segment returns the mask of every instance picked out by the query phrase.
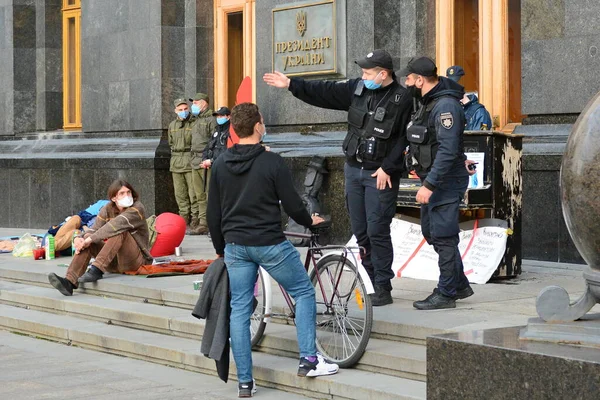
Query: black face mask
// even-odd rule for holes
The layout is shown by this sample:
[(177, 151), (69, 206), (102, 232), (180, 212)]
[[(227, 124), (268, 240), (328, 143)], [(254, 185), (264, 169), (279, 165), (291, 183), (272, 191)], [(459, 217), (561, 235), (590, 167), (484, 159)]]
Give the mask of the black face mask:
[(418, 88), (414, 85), (410, 86), (406, 86), (407, 89), (409, 94), (410, 95), (414, 98), (418, 100), (422, 97), (422, 92), (420, 88)]

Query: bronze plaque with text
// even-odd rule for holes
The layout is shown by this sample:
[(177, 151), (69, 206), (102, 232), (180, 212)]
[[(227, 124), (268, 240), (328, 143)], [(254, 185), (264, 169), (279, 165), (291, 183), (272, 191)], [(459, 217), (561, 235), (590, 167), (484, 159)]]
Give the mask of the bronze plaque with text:
[(273, 9), (273, 69), (284, 73), (289, 76), (331, 74), (337, 74), (337, 50), (335, 0), (329, 0), (316, 3)]

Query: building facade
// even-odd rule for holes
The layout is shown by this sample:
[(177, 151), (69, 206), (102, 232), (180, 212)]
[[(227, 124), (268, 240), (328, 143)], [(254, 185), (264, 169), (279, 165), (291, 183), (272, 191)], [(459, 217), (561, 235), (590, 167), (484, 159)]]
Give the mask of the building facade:
[(465, 89), (476, 92), (491, 113), (495, 129), (524, 134), (523, 183), (523, 258), (581, 263), (562, 218), (558, 185), (560, 160), (571, 125), (593, 95), (600, 89), (598, 43), (600, 39), (600, 4), (585, 0), (307, 0), (0, 0), (0, 25), (4, 34), (0, 37), (0, 163), (5, 176), (0, 185), (0, 225), (10, 227), (46, 227), (103, 196), (109, 182), (116, 177), (128, 178), (142, 193), (142, 197), (151, 213), (176, 210), (168, 168), (169, 153), (164, 140), (165, 129), (174, 116), (171, 100), (200, 91), (209, 93), (212, 107), (234, 106), (238, 87), (245, 77), (251, 77), (252, 98), (260, 105), (272, 137), (274, 150), (288, 156), (300, 183), (305, 157), (318, 151), (330, 157), (331, 181), (324, 194), (332, 198), (341, 181), (339, 140), (345, 128), (346, 113), (316, 109), (262, 83), (262, 74), (275, 68), (310, 79), (341, 79), (359, 76), (360, 70), (353, 62), (375, 48), (386, 48), (392, 55), (398, 70), (415, 54), (435, 58), (440, 75), (451, 65), (463, 65)]

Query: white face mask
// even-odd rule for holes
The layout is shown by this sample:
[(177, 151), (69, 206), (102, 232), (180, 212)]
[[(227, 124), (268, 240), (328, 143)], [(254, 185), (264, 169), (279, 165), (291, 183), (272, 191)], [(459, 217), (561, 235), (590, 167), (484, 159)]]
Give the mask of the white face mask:
[(134, 201), (133, 202), (133, 198), (131, 196), (127, 196), (123, 198), (117, 200), (117, 205), (121, 207), (126, 208), (132, 206)]

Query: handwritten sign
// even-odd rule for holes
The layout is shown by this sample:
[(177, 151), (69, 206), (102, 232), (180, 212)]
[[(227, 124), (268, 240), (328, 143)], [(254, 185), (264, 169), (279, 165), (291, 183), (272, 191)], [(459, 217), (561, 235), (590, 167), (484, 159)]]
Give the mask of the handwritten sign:
[[(484, 284), (488, 281), (497, 268), (505, 253), (507, 236), (507, 229), (501, 221), (495, 220), (477, 220), (461, 224), (459, 251), (463, 260), (465, 274), (471, 283)], [(397, 278), (411, 278), (437, 281), (439, 277), (438, 256), (433, 247), (426, 243), (419, 223), (395, 218), (390, 225), (394, 257), (392, 268)], [(356, 246), (356, 240), (354, 236), (348, 241), (348, 246)], [(492, 221), (493, 223), (485, 224)]]

